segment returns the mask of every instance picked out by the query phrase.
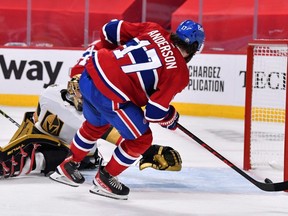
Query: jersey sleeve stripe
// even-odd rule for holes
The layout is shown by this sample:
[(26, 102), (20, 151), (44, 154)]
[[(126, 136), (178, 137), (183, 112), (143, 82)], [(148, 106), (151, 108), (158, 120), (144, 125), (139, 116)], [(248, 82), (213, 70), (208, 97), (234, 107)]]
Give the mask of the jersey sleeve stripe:
[(146, 104), (145, 114), (145, 118), (149, 121), (154, 122), (158, 122), (164, 119), (167, 114), (169, 107), (167, 108), (164, 107), (159, 104), (156, 103), (150, 100), (149, 99), (147, 106)]
[(121, 45), (120, 40), (121, 40), (120, 35), (121, 26), (123, 22), (122, 20), (120, 21), (119, 21), (117, 29), (117, 42), (118, 46)]
[(108, 23), (103, 26), (102, 30), (105, 37), (105, 40), (116, 45), (120, 45), (120, 33), (121, 25), (123, 21), (116, 20), (112, 20)]

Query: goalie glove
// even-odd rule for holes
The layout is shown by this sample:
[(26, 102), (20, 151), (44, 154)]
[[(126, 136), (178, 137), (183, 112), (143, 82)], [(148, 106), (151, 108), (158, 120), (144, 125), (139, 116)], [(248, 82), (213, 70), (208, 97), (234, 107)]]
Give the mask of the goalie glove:
[(180, 155), (176, 150), (171, 147), (168, 146), (152, 145), (147, 151), (143, 153), (142, 157), (139, 164), (139, 169), (142, 170), (146, 168), (151, 167), (157, 170), (176, 171), (180, 171), (182, 167), (182, 161)]

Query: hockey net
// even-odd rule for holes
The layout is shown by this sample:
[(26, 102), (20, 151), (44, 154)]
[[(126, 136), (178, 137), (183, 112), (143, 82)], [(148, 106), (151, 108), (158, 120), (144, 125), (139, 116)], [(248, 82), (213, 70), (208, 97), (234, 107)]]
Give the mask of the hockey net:
[(288, 151), (288, 137), (285, 131), (288, 131), (287, 92), (286, 78), (287, 76), (288, 40), (256, 40), (248, 44), (247, 57), (246, 90), (245, 113), (244, 151), (244, 169), (247, 170), (262, 167), (270, 167), (277, 166), (278, 169), (282, 169), (284, 173), (284, 179), (288, 181), (288, 156), (286, 151)]

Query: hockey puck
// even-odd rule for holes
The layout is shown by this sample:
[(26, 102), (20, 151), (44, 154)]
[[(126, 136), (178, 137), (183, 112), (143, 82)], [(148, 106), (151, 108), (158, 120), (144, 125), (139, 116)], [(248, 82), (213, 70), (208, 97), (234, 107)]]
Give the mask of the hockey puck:
[(265, 180), (265, 183), (272, 184), (273, 183), (272, 180), (268, 179), (270, 178), (265, 178), (264, 182)]

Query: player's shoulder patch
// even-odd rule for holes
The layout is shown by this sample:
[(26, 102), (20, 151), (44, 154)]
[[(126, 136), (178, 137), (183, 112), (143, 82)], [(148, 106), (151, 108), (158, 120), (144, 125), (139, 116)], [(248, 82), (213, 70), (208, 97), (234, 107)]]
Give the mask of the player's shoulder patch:
[(41, 125), (42, 129), (48, 133), (54, 136), (59, 136), (61, 130), (64, 124), (64, 122), (56, 115), (47, 110), (40, 125)]

